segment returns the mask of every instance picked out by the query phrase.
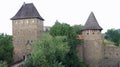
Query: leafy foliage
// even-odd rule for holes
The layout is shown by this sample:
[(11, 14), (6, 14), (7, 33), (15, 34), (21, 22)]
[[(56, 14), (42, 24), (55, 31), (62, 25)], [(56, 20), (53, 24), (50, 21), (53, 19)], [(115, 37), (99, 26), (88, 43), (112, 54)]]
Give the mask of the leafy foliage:
[(13, 47), (12, 40), (12, 36), (1, 34), (0, 35), (0, 60), (2, 61), (6, 61), (7, 63), (11, 63), (13, 60)]
[(75, 32), (75, 33), (79, 35), (80, 34), (82, 34), (81, 30), (83, 26), (81, 25), (76, 25), (72, 26), (72, 27)]
[(77, 55), (77, 49), (76, 51), (77, 44), (80, 44), (80, 39), (79, 41), (76, 37), (76, 35), (81, 34), (81, 31), (80, 30), (82, 26), (80, 25), (70, 26), (69, 24), (63, 23), (61, 25), (61, 23), (57, 21), (54, 26), (50, 29), (50, 34), (53, 36), (51, 36), (47, 34), (47, 37), (45, 33), (44, 33), (42, 41), (38, 41), (34, 44), (34, 46), (35, 44), (34, 49), (31, 55), (30, 55), (25, 63), (25, 67), (87, 67), (86, 64), (85, 65), (82, 61), (81, 63)]
[(0, 67), (7, 67), (7, 63), (2, 61), (0, 61)]
[(24, 66), (27, 67), (64, 67), (63, 63), (62, 65), (62, 60), (64, 60), (65, 55), (68, 53), (69, 49), (69, 48), (66, 41), (63, 39), (67, 38), (63, 36), (64, 37), (59, 36), (55, 37), (50, 37), (52, 36), (45, 34), (47, 35), (42, 35), (44, 36), (42, 40), (40, 41), (35, 42), (34, 45), (33, 51), (31, 55), (30, 55), (26, 61)]
[(68, 35), (67, 36), (67, 40), (69, 47), (70, 45), (70, 50), (67, 54), (64, 61), (65, 61), (64, 64), (65, 62), (65, 67), (80, 67), (81, 65), (80, 66), (80, 61), (77, 55), (77, 51), (76, 48), (79, 43), (80, 45), (80, 39), (79, 41), (76, 37), (77, 34), (75, 30), (71, 27), (69, 31), (70, 31)]
[(81, 34), (81, 30), (80, 32), (82, 25), (76, 25), (71, 27), (70, 25), (63, 23), (62, 24), (58, 22), (56, 22), (54, 26), (50, 29), (50, 34), (55, 37), (56, 36), (63, 36), (63, 35), (67, 37), (67, 41), (70, 48), (70, 50), (65, 57), (64, 61), (63, 59), (63, 65), (64, 63), (65, 67), (79, 67), (84, 65), (85, 67), (85, 64), (81, 63), (77, 55), (77, 51), (76, 48), (79, 43), (80, 45), (80, 40), (79, 40), (75, 37), (79, 34)]
[(109, 30), (105, 33), (105, 35), (106, 33), (105, 38), (115, 43), (116, 46), (119, 46), (120, 40), (120, 35), (119, 31), (114, 29), (111, 29)]
[(53, 36), (64, 36), (69, 34), (70, 25), (69, 25), (65, 23), (61, 24), (61, 23), (57, 21), (54, 26), (50, 29), (50, 34)]

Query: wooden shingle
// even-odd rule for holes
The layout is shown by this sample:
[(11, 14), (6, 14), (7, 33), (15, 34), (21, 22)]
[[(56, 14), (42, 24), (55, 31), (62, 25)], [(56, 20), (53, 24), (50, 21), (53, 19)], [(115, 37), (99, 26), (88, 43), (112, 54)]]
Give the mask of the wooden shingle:
[(39, 20), (44, 20), (40, 15), (39, 13), (33, 4), (34, 3), (28, 3), (26, 4), (24, 3), (17, 13), (15, 13), (17, 14), (10, 19), (12, 20), (23, 19), (36, 18), (41, 19)]

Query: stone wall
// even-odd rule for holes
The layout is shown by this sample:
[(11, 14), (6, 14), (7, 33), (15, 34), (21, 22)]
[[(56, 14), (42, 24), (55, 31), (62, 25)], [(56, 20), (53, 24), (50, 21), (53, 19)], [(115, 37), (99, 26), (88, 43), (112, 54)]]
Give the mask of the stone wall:
[(103, 48), (104, 52), (103, 50), (104, 55), (103, 60), (99, 62), (99, 67), (119, 67), (120, 65), (120, 47), (112, 46), (105, 46), (103, 47), (104, 49)]
[(19, 61), (18, 60), (23, 58), (24, 56), (29, 54), (30, 53), (32, 49), (32, 45), (33, 41), (37, 40), (41, 38), (41, 35), (43, 31), (43, 21), (39, 19), (35, 18), (30, 18), (32, 19), (23, 19), (13, 20), (12, 23), (13, 39), (13, 44), (15, 49), (14, 50), (14, 57), (15, 61)]
[(104, 49), (104, 58), (111, 58), (112, 59), (116, 58), (120, 59), (120, 47), (112, 46), (105, 46)]
[(120, 60), (118, 59), (104, 59), (99, 63), (99, 67), (119, 67), (120, 61), (119, 63)]

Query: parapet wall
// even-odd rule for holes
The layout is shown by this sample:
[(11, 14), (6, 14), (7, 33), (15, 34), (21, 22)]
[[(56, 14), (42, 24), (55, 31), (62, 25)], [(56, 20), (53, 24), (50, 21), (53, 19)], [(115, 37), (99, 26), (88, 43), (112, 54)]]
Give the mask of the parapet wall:
[(120, 47), (116, 46), (118, 47), (114, 46), (105, 46), (104, 49), (104, 58), (108, 59), (106, 58), (110, 59), (109, 58), (111, 59), (118, 58), (120, 59)]

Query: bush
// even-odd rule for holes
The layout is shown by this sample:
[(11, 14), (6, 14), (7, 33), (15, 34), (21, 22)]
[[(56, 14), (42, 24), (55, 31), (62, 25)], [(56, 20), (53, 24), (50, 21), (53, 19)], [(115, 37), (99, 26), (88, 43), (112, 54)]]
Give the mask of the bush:
[(0, 67), (7, 67), (7, 63), (2, 61), (0, 61)]
[(62, 61), (67, 53), (68, 53), (69, 49), (68, 44), (67, 46), (67, 42), (64, 42), (64, 38), (67, 38), (65, 37), (60, 37), (62, 36), (55, 37), (49, 36), (51, 35), (45, 35), (47, 36), (44, 35), (43, 39), (40, 41), (35, 42), (34, 45), (33, 51), (29, 57), (27, 59), (25, 63), (24, 67), (64, 67), (63, 63), (62, 65), (63, 62)]

